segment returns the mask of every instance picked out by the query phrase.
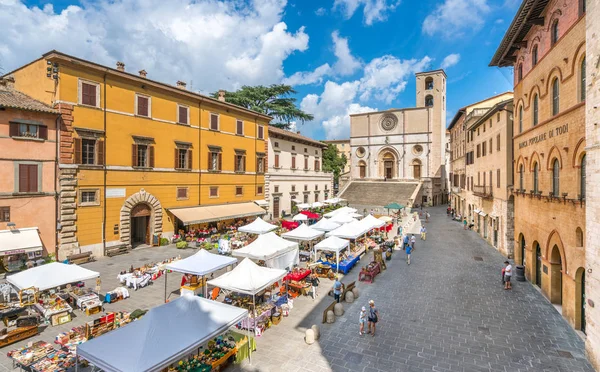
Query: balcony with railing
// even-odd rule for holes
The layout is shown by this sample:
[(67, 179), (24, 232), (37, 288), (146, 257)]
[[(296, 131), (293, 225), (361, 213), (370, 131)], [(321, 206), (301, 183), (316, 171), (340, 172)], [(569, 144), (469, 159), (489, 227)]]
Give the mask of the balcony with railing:
[(493, 196), (493, 187), (491, 186), (482, 186), (476, 185), (478, 186), (473, 186), (473, 194), (480, 197), (487, 198), (492, 198)]

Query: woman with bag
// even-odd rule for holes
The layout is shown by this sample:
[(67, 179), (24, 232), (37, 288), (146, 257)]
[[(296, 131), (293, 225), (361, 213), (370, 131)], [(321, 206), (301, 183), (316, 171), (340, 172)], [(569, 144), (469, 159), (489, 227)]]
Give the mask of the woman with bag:
[[(373, 300), (370, 300), (369, 303), (368, 327), (368, 333), (370, 333), (374, 338), (376, 330), (376, 325), (379, 319), (379, 314), (377, 309)], [(372, 332), (371, 330), (372, 327)]]
[(314, 272), (311, 276), (310, 281), (312, 288), (312, 299), (314, 300), (317, 295), (318, 297), (317, 290), (320, 281), (319, 279), (315, 273)]

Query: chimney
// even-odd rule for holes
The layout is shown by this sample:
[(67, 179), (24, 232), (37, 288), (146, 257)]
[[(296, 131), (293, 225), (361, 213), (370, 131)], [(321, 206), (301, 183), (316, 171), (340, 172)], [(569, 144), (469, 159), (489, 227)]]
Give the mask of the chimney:
[(125, 64), (123, 62), (117, 61), (116, 66), (117, 70), (118, 70), (122, 72), (126, 71), (125, 70)]
[(223, 90), (219, 90), (218, 95), (218, 100), (224, 102), (226, 101), (225, 96), (225, 91)]
[(147, 74), (146, 70), (142, 69), (144, 70), (140, 70), (139, 73), (140, 77), (146, 78)]
[(186, 85), (187, 85), (185, 82), (181, 81), (177, 81), (177, 83), (176, 83), (178, 88), (186, 90), (184, 89), (186, 89)]
[(8, 77), (0, 78), (0, 89), (9, 90), (15, 89), (14, 88), (14, 86), (15, 80), (13, 76), (6, 76)]

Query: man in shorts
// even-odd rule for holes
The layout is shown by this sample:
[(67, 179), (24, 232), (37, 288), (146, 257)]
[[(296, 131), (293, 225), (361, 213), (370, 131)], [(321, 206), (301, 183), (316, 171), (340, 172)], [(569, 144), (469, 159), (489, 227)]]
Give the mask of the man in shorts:
[(512, 275), (512, 265), (508, 262), (510, 261), (505, 261), (504, 278), (505, 285), (504, 290), (508, 290), (512, 289), (511, 279)]

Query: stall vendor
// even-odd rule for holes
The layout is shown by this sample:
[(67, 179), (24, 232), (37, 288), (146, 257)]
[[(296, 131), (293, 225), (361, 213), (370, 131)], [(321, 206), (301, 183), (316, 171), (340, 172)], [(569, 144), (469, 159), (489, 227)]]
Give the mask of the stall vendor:
[(184, 274), (182, 277), (181, 284), (180, 286), (182, 287), (186, 285), (191, 282), (191, 275), (189, 274)]

